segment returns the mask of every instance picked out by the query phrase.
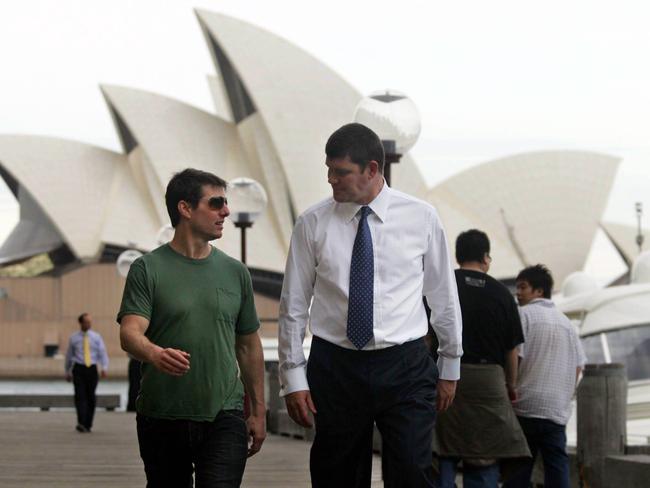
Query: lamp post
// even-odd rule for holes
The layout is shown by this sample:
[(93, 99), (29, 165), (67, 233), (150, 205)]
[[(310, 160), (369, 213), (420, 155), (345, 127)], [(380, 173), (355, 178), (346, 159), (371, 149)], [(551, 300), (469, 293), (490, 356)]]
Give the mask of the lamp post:
[(142, 254), (140, 251), (133, 249), (127, 249), (120, 254), (117, 259), (116, 264), (116, 268), (119, 275), (125, 278), (127, 277), (130, 267), (135, 260), (142, 256)]
[(642, 229), (642, 224), (643, 206), (642, 202), (636, 202), (635, 207), (637, 219), (637, 230), (636, 243), (638, 247), (639, 254), (641, 254), (644, 241), (644, 237)]
[(228, 193), (229, 207), (231, 210), (230, 218), (233, 222), (235, 226), (241, 230), (241, 259), (242, 263), (246, 264), (246, 229), (252, 226), (265, 209), (268, 201), (266, 193), (261, 184), (250, 178), (240, 177), (233, 180), (229, 183)]
[[(127, 249), (119, 255), (116, 261), (116, 268), (119, 275), (125, 278), (127, 277), (130, 267), (134, 261), (142, 255), (142, 252), (135, 249)], [(161, 226), (156, 235), (156, 241), (158, 245), (162, 245), (172, 240), (174, 233), (174, 229), (170, 224), (166, 224)], [(137, 244), (129, 241), (127, 244), (132, 248), (137, 247)]]
[(395, 90), (386, 90), (374, 92), (360, 101), (355, 110), (354, 121), (363, 124), (377, 133), (384, 147), (385, 157), (384, 177), (390, 186), (391, 180), (391, 164), (399, 162), (403, 154), (412, 148), (419, 136), (421, 128), (418, 110), (412, 100), (402, 93)]

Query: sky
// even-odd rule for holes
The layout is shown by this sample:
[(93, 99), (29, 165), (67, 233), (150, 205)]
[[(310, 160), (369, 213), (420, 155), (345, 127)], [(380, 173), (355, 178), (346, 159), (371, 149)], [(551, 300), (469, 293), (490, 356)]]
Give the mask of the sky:
[[(408, 94), (419, 108), (423, 129), (412, 153), (430, 186), (476, 164), (518, 152), (545, 149), (577, 149), (603, 152), (623, 158), (603, 220), (635, 225), (634, 202), (650, 203), (650, 32), (647, 27), (650, 5), (645, 1), (555, 0), (534, 3), (526, 0), (454, 1), (427, 0), (371, 1), (330, 0), (323, 2), (240, 0), (236, 1), (140, 0), (25, 0), (0, 2), (0, 134), (40, 134), (72, 139), (120, 151), (117, 135), (97, 85), (102, 83), (126, 85), (167, 95), (212, 112), (212, 103), (205, 76), (216, 73), (193, 11), (195, 7), (231, 15), (278, 34), (320, 59), (364, 94), (389, 87)], [(620, 264), (603, 245), (597, 245), (586, 268), (602, 276), (620, 271)], [(11, 229), (17, 217), (17, 205), (6, 189), (0, 187), (0, 239)]]

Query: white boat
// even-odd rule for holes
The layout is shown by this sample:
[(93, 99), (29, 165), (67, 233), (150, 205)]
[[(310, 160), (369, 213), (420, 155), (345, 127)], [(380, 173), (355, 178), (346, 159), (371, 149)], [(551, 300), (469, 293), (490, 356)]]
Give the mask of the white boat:
[[(631, 445), (650, 444), (650, 253), (643, 253), (637, 259), (632, 269), (630, 284), (603, 288), (596, 288), (583, 273), (575, 273), (567, 278), (563, 286), (563, 295), (555, 300), (558, 308), (568, 316), (578, 329), (589, 363), (621, 363), (625, 365), (628, 379), (627, 443)], [(567, 430), (568, 442), (575, 445), (575, 408)]]

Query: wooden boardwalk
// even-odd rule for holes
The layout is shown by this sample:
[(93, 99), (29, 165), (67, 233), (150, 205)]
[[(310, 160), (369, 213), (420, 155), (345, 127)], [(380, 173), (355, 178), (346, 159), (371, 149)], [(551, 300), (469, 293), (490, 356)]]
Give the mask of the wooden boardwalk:
[[(74, 410), (48, 412), (0, 411), (0, 486), (4, 488), (32, 488), (49, 487), (82, 488), (145, 487), (144, 473), (138, 450), (134, 415), (129, 413), (98, 411), (92, 434), (79, 434), (73, 429), (76, 422)], [(249, 460), (242, 486), (246, 488), (293, 488), (310, 486), (308, 468), (309, 444), (305, 441), (269, 435), (261, 452)], [(373, 488), (382, 486), (379, 475), (379, 460), (376, 456), (373, 468)]]

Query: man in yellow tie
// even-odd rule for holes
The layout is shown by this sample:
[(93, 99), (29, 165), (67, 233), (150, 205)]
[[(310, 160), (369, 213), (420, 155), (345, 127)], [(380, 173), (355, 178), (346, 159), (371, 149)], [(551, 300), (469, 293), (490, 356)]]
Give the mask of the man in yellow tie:
[(75, 393), (75, 405), (77, 413), (77, 420), (76, 431), (86, 433), (91, 431), (95, 409), (96, 399), (95, 392), (99, 377), (97, 365), (100, 365), (101, 377), (105, 379), (108, 366), (108, 357), (103, 339), (99, 333), (90, 330), (92, 325), (92, 317), (87, 313), (82, 313), (78, 318), (80, 330), (71, 336), (66, 354), (65, 366), (66, 380), (73, 381)]

